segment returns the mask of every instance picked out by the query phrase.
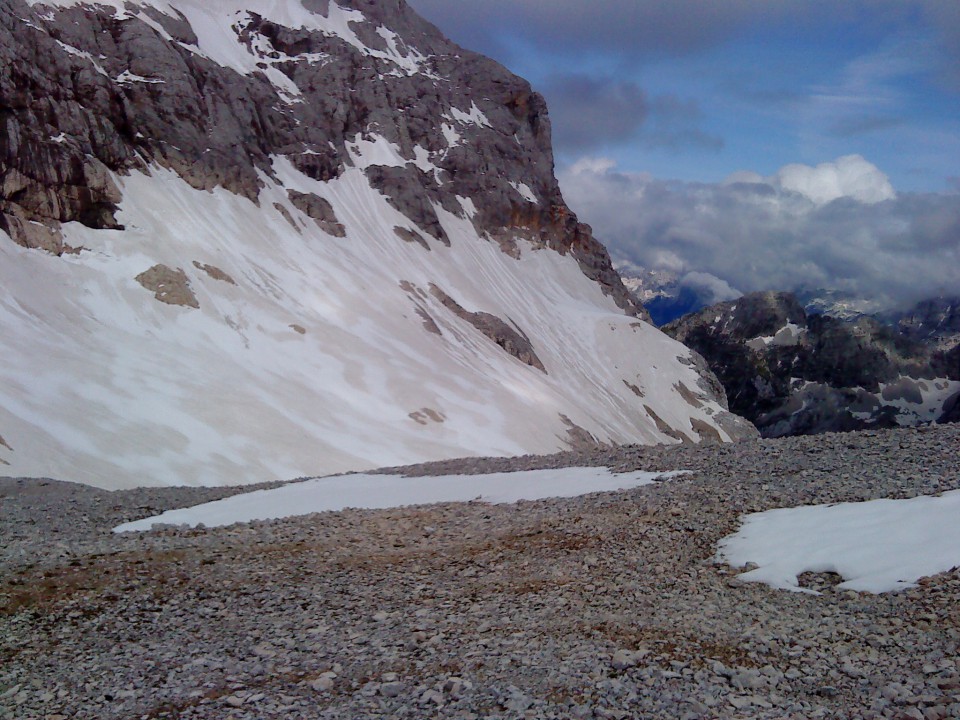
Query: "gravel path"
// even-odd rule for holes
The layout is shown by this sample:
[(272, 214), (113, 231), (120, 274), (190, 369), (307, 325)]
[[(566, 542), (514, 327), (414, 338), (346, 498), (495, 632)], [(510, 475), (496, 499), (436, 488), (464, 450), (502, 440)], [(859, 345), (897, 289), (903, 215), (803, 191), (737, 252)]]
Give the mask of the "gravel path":
[(50, 480), (0, 479), (0, 718), (63, 720), (67, 718), (672, 718), (960, 718), (960, 570), (929, 578), (913, 591), (877, 596), (833, 589), (836, 579), (826, 574), (804, 578), (821, 596), (784, 592), (735, 581), (735, 572), (712, 561), (717, 540), (736, 529), (740, 513), (805, 503), (910, 496), (959, 488), (960, 424), (927, 428), (756, 441), (727, 446), (631, 447), (544, 457), (466, 460), (418, 466), (418, 473), (481, 472), (588, 464), (623, 470), (692, 470), (687, 476), (631, 491), (499, 506), (465, 503), (375, 511), (349, 511), (218, 529), (177, 530), (113, 536), (115, 524), (234, 493), (239, 489), (145, 489), (112, 493)]

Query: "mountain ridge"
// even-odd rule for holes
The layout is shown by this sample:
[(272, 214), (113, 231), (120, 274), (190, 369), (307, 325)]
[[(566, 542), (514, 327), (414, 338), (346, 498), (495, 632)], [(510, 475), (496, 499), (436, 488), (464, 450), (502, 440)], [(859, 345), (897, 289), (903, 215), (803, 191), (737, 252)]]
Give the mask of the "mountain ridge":
[(766, 437), (952, 421), (960, 394), (960, 345), (945, 349), (910, 336), (865, 315), (853, 321), (809, 313), (792, 293), (761, 292), (749, 294), (733, 301), (715, 304), (665, 325), (663, 330), (703, 355), (724, 386), (732, 409), (751, 420)]

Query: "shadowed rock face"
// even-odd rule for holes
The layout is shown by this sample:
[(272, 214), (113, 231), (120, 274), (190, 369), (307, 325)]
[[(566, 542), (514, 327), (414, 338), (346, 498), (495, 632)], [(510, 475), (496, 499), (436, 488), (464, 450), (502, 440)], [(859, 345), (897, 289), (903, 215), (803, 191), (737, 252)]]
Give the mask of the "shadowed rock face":
[(922, 301), (901, 316), (898, 320), (897, 327), (900, 334), (913, 339), (935, 344), (939, 348), (947, 351), (960, 344), (960, 297), (941, 297)]
[(960, 348), (948, 352), (906, 336), (871, 318), (863, 317), (852, 323), (821, 315), (808, 315), (792, 294), (767, 292), (748, 295), (736, 301), (717, 304), (664, 326), (663, 331), (701, 353), (724, 386), (731, 411), (752, 420), (766, 437), (934, 422), (957, 421), (956, 400), (960, 378)]
[[(481, 233), (501, 243), (504, 233), (522, 235), (556, 251), (574, 255), (583, 270), (628, 313), (646, 318), (646, 313), (624, 288), (604, 248), (566, 206), (553, 175), (550, 124), (542, 97), (495, 62), (455, 46), (403, 2), (306, 0), (305, 7), (325, 16), (333, 11), (360, 10), (367, 21), (348, 23), (366, 52), (340, 37), (306, 29), (285, 27), (253, 13), (239, 13), (233, 27), (239, 41), (259, 58), (255, 69), (244, 74), (191, 50), (199, 41), (185, 18), (166, 15), (153, 8), (129, 5), (127, 15), (105, 8), (29, 6), (22, 0), (0, 2), (0, 225), (18, 244), (59, 254), (65, 250), (56, 230), (60, 223), (76, 221), (93, 228), (117, 228), (115, 212), (122, 198), (110, 175), (156, 163), (172, 169), (198, 189), (222, 187), (256, 200), (264, 176), (272, 173), (271, 156), (284, 156), (311, 178), (329, 181), (353, 163), (350, 144), (378, 136), (395, 145), (409, 162), (403, 167), (372, 165), (364, 169), (372, 183), (427, 234), (445, 242), (433, 205), (463, 216), (457, 196), (471, 198), (477, 211), (471, 218)], [(414, 163), (416, 148), (426, 149), (437, 172), (425, 172)], [(417, 72), (405, 72), (383, 54), (389, 50), (418, 65)], [(311, 213), (338, 235), (338, 223), (314, 206)], [(524, 199), (514, 185), (523, 182), (537, 200)], [(457, 130), (453, 144), (445, 124)], [(454, 124), (455, 116), (475, 121)]]

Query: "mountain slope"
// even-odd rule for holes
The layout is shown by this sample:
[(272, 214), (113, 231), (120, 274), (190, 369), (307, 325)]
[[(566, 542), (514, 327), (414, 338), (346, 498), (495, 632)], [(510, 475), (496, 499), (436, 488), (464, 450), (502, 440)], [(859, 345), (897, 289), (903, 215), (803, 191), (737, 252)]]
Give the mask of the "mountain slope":
[(717, 304), (664, 326), (663, 330), (702, 354), (723, 384), (732, 409), (755, 423), (765, 437), (917, 424), (932, 421), (946, 422), (955, 419), (960, 390), (960, 352), (945, 352), (906, 336), (867, 316), (851, 322), (821, 315), (808, 315), (793, 294), (766, 292), (747, 295), (735, 301)]
[(212, 4), (183, 0), (88, 5), (5, 0), (0, 6), (0, 100), (5, 130), (0, 135), (0, 424), (0, 467), (8, 474), (60, 477), (105, 487), (157, 484), (229, 484), (353, 470), (462, 455), (543, 452), (581, 444), (729, 439), (751, 433), (745, 423), (729, 413), (687, 349), (650, 327), (613, 270), (605, 250), (565, 206), (554, 178), (548, 117), (542, 99), (496, 63), (455, 47), (402, 3), (240, 0)]

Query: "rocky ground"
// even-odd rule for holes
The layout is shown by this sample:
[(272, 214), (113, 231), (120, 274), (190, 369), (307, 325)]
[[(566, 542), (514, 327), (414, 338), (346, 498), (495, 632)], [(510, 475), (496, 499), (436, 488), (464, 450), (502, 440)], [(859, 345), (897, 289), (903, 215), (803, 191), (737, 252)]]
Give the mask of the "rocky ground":
[(348, 511), (220, 529), (169, 529), (143, 535), (111, 535), (110, 528), (121, 522), (232, 493), (237, 489), (149, 489), (111, 493), (48, 480), (0, 479), (0, 718), (236, 718), (960, 718), (960, 570), (923, 580), (916, 590), (878, 596), (831, 589), (836, 579), (826, 574), (804, 578), (821, 596), (778, 591), (735, 581), (736, 572), (713, 561), (716, 541), (735, 530), (740, 513), (806, 503), (917, 495), (959, 488), (960, 425), (744, 442), (731, 446), (629, 447), (545, 457), (447, 462), (416, 468), (439, 473), (594, 464), (620, 469), (690, 470), (692, 474), (632, 491), (500, 506), (467, 503), (375, 511)]

